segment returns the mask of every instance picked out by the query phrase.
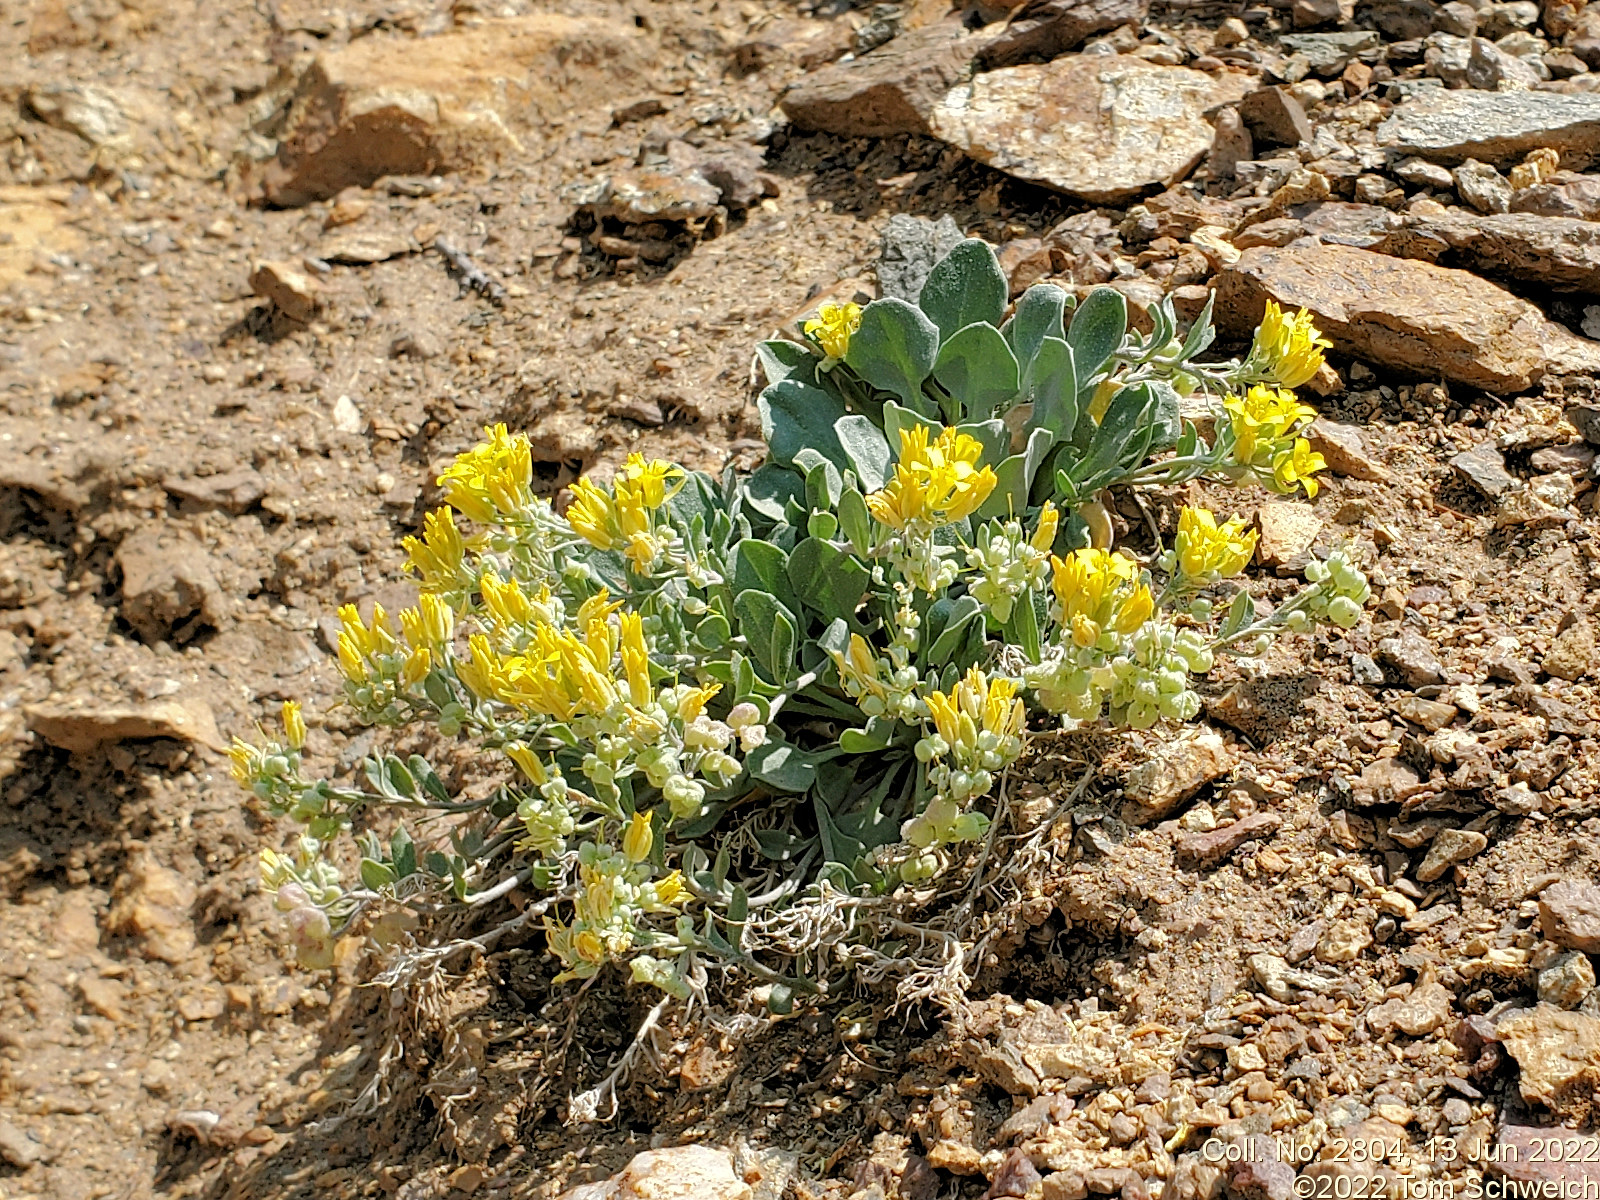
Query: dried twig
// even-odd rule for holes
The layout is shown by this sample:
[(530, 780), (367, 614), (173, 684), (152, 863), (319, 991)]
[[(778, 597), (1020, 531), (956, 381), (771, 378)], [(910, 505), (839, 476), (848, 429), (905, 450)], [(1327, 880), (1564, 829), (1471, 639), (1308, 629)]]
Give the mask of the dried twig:
[(498, 307), (503, 305), (507, 298), (507, 289), (479, 266), (463, 251), (443, 237), (436, 237), (432, 245), (446, 261), (453, 274), (459, 276), (463, 283)]

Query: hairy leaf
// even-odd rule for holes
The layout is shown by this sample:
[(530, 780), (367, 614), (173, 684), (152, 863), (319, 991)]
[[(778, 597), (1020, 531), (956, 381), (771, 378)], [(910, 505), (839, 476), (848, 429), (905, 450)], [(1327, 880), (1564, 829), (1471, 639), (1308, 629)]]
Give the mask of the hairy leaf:
[(969, 239), (959, 244), (933, 267), (919, 295), (919, 305), (937, 327), (942, 338), (948, 339), (959, 330), (976, 322), (986, 322), (992, 326), (1000, 325), (1008, 297), (1008, 285), (992, 249), (981, 239)]

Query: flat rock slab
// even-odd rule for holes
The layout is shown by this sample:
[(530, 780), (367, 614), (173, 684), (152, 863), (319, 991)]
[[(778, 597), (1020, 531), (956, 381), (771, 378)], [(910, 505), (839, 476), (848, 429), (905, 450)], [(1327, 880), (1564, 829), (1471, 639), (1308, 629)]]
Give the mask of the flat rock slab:
[(1501, 1019), (1495, 1030), (1521, 1069), (1519, 1087), (1523, 1100), (1544, 1106), (1560, 1117), (1586, 1125), (1594, 1116), (1593, 1091), (1600, 1082), (1600, 1020), (1583, 1014), (1559, 1010), (1542, 1003), (1532, 1009)]
[(1233, 72), (1212, 75), (1180, 67), (1163, 67), (1130, 56), (1078, 56), (988, 72), (952, 89), (933, 110), (929, 122), (932, 133), (978, 160), (1015, 176), (1097, 203), (1120, 203), (1155, 187), (1170, 187), (1194, 169), (1212, 147), (1216, 133), (1206, 115), (1254, 90), (1255, 77)]
[(1367, 248), (1396, 256), (1460, 266), (1489, 277), (1508, 277), (1560, 290), (1600, 296), (1600, 222), (1519, 212), (1478, 215), (1413, 216), (1402, 219), (1398, 227)]
[(1377, 129), (1378, 144), (1396, 149), (1401, 155), (1414, 155), (1454, 166), (1472, 157), (1504, 168), (1516, 164), (1532, 149), (1547, 147), (1559, 151), (1563, 168), (1581, 170), (1600, 158), (1600, 95), (1524, 91), (1503, 93), (1468, 90), (1442, 90), (1423, 94), (1399, 106)]
[(781, 97), (780, 106), (797, 128), (849, 136), (877, 137), (929, 133), (929, 115), (948, 91), (971, 73), (975, 57), (988, 45), (987, 37), (966, 34), (959, 25), (941, 24), (908, 31), (871, 53), (809, 73)]
[(1417, 376), (1445, 379), (1499, 394), (1515, 393), (1531, 386), (1545, 372), (1544, 317), (1536, 307), (1469, 273), (1338, 244), (1251, 248), (1217, 278), (1217, 324), (1230, 336), (1249, 337), (1270, 298), (1287, 309), (1307, 308), (1338, 351)]
[(46, 742), (74, 753), (83, 753), (101, 745), (135, 739), (164, 738), (192, 742), (217, 750), (226, 749), (227, 744), (218, 732), (210, 706), (196, 696), (184, 701), (164, 699), (142, 704), (102, 704), (89, 701), (65, 701), (26, 706), (25, 713), (30, 731)]
[(604, 109), (621, 92), (637, 93), (648, 85), (646, 38), (629, 24), (541, 14), (485, 22), (472, 28), (427, 38), (372, 36), (318, 56), (298, 81), (277, 155), (258, 176), (261, 193), (271, 205), (293, 206), (328, 197), (349, 186), (366, 187), (383, 175), (423, 175), (481, 165), (524, 150), (518, 131), (539, 132), (551, 121), (584, 108)]

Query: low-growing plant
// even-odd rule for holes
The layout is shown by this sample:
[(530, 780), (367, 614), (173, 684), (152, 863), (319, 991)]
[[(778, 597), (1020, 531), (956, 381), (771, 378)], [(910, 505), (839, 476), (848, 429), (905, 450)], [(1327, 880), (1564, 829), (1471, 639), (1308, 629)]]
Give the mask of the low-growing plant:
[[(233, 749), (235, 777), (269, 808), (304, 827), (292, 853), (263, 852), (263, 873), (306, 965), (328, 965), (335, 937), (368, 909), (380, 940), (398, 933), (393, 914), (424, 903), (471, 904), (521, 887), (541, 897), (545, 944), (571, 978), (589, 978), (614, 963), (674, 997), (690, 994), (708, 961), (732, 964), (766, 983), (774, 1011), (818, 985), (815, 955), (846, 926), (793, 936), (781, 961), (761, 953), (750, 932), (819, 896), (884, 896), (944, 872), (988, 829), (997, 783), (1023, 752), (1031, 727), (1145, 727), (1195, 718), (1201, 703), (1191, 683), (1225, 653), (1259, 653), (1274, 632), (1357, 621), (1368, 583), (1342, 550), (1307, 569), (1308, 587), (1264, 616), (1236, 584), (1256, 545), (1243, 520), (1184, 508), (1172, 544), (1144, 561), (1112, 548), (1103, 491), (1210, 478), (1314, 495), (1320, 461), (1300, 432), (1314, 414), (1292, 392), (1320, 369), (1324, 344), (1307, 318), (1271, 306), (1244, 359), (1200, 363), (1213, 337), (1209, 306), (1183, 335), (1167, 301), (1150, 311), (1151, 333), (1130, 332), (1123, 296), (1097, 288), (1076, 308), (1062, 288), (1037, 284), (1011, 305), (992, 250), (971, 239), (935, 266), (916, 306), (897, 299), (823, 308), (798, 340), (768, 340), (758, 351), (768, 382), (758, 401), (768, 460), (752, 473), (713, 477), (633, 454), (608, 483), (580, 479), (563, 514), (534, 492), (529, 442), (499, 425), (440, 476), (445, 502), (405, 544), (420, 603), (397, 614), (340, 609), (344, 702), (364, 724), (426, 727), (481, 754), (499, 782), (457, 797), (423, 757), (370, 756), (353, 784), (308, 777), (305, 724), (296, 704), (285, 704), (283, 735)], [(360, 881), (342, 881), (325, 850), (381, 806), (402, 814), (387, 842), (362, 831)]]

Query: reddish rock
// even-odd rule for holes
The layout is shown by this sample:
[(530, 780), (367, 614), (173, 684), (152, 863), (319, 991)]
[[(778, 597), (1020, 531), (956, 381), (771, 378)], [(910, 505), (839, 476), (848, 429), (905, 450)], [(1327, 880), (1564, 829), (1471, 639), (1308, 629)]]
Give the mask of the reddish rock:
[(1546, 938), (1564, 948), (1600, 955), (1600, 885), (1576, 880), (1563, 880), (1543, 889), (1538, 898), (1541, 929)]
[(485, 22), (430, 38), (371, 36), (318, 56), (297, 83), (276, 157), (258, 178), (265, 201), (289, 207), (334, 195), (347, 186), (368, 186), (381, 176), (429, 174), (488, 163), (523, 150), (518, 129), (538, 135), (549, 118), (587, 107), (606, 108), (621, 90), (637, 90), (647, 74), (645, 40), (632, 25), (541, 14)]
[(934, 109), (928, 121), (934, 134), (982, 162), (1013, 175), (1099, 204), (1126, 201), (1151, 188), (1169, 187), (1189, 174), (1211, 150), (1215, 135), (1206, 113), (1236, 100), (1250, 87), (1250, 77), (1232, 71), (1213, 76), (1181, 67), (1160, 67), (1133, 56), (1084, 55), (987, 72), (952, 90)]
[(1280, 817), (1270, 813), (1257, 813), (1208, 832), (1180, 834), (1176, 840), (1176, 850), (1178, 857), (1200, 867), (1207, 867), (1221, 861), (1246, 842), (1270, 836), (1280, 826)]
[(985, 70), (1014, 65), (1028, 59), (1053, 59), (1076, 48), (1090, 36), (1129, 24), (1141, 24), (1148, 14), (1149, 0), (1029, 0), (1019, 8), (1011, 8), (1001, 29), (981, 56)]
[[(1600, 1194), (1600, 1159), (1593, 1152), (1595, 1130), (1556, 1126), (1534, 1126), (1508, 1123), (1502, 1125), (1495, 1139), (1494, 1152), (1487, 1157), (1486, 1170), (1489, 1176), (1518, 1186), (1518, 1193), (1506, 1188), (1506, 1196), (1520, 1194), (1529, 1197), (1584, 1197)], [(1578, 1152), (1570, 1155), (1563, 1152), (1568, 1144)], [(1561, 1148), (1552, 1153), (1552, 1143)]]
[(1244, 98), (1237, 108), (1256, 143), (1262, 146), (1293, 147), (1312, 140), (1313, 129), (1299, 100), (1283, 86), (1260, 88)]
[(1525, 390), (1544, 373), (1543, 316), (1536, 307), (1469, 273), (1337, 244), (1250, 249), (1218, 277), (1217, 322), (1225, 333), (1247, 338), (1271, 298), (1287, 309), (1307, 308), (1338, 351), (1412, 374), (1446, 379), (1500, 394)]
[(903, 33), (880, 48), (858, 58), (828, 66), (803, 78), (781, 98), (780, 106), (798, 128), (852, 136), (874, 137), (929, 133), (929, 115), (950, 89), (970, 75), (975, 57), (988, 42), (982, 35), (969, 35), (956, 23), (933, 25)]

